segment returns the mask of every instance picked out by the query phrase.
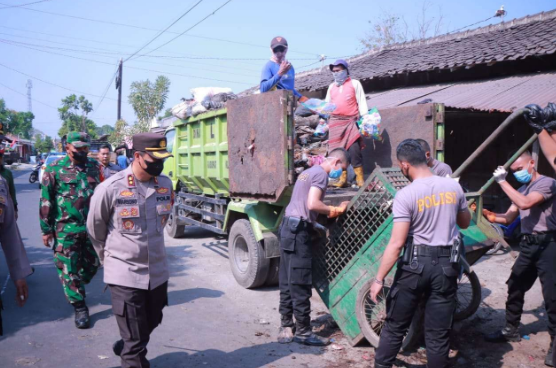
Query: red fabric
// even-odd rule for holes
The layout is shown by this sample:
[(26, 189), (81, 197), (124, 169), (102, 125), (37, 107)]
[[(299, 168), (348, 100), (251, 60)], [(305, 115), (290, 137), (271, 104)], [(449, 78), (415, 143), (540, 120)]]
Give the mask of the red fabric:
[(356, 115), (359, 115), (359, 108), (353, 84), (349, 77), (342, 86), (338, 86), (334, 83), (331, 88), (330, 93), (330, 102), (335, 104), (336, 108), (334, 111), (334, 115), (339, 115), (348, 117)]
[(359, 114), (347, 117), (343, 116), (332, 115), (329, 121), (329, 152), (337, 148), (342, 148), (349, 149), (351, 145), (361, 138), (356, 122), (358, 120)]

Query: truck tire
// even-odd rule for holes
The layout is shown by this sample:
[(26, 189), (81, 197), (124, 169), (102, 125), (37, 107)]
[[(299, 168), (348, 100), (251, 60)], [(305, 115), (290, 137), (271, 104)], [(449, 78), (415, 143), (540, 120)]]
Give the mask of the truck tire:
[(178, 207), (174, 207), (169, 215), (166, 226), (166, 230), (168, 234), (169, 235), (173, 238), (179, 238), (184, 237), (185, 233), (185, 229), (186, 225), (182, 224), (180, 224), (178, 220), (177, 222), (176, 210), (174, 210)]
[(269, 272), (265, 283), (265, 286), (277, 286), (279, 283), (279, 277), (280, 261), (280, 257), (270, 258)]
[(246, 289), (255, 288), (264, 284), (267, 279), (269, 272), (270, 260), (266, 257), (261, 242), (257, 242), (249, 221), (245, 219), (241, 219), (234, 222), (232, 226), (228, 240), (229, 252), (229, 259), (232, 272), (237, 282)]

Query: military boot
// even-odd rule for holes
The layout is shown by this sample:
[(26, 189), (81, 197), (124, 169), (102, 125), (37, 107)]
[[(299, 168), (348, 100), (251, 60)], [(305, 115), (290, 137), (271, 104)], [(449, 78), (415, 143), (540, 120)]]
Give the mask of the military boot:
[(278, 338), (278, 342), (283, 344), (292, 342), (295, 332), (295, 325), (292, 316), (281, 315), (281, 326), (279, 332)]
[(85, 329), (89, 328), (90, 324), (89, 312), (88, 308), (85, 303), (84, 301), (80, 302), (71, 304), (74, 306), (75, 310), (75, 326), (79, 329)]
[(374, 368), (392, 368), (392, 365), (386, 365), (380, 364), (375, 361)]
[(303, 323), (297, 322), (297, 330), (294, 337), (293, 341), (301, 344), (313, 346), (325, 346), (330, 344), (330, 340), (327, 338), (321, 337), (313, 333), (310, 325), (310, 321), (307, 323)]
[(490, 334), (485, 335), (485, 341), (498, 343), (503, 342), (517, 342), (521, 341), (521, 336), (520, 336), (518, 327), (512, 325), (508, 323), (503, 329)]
[(347, 172), (348, 171), (344, 170), (341, 175), (340, 178), (338, 178), (336, 182), (332, 184), (333, 187), (340, 188), (344, 188), (347, 183)]
[(364, 186), (365, 181), (364, 177), (363, 166), (354, 168), (354, 170), (356, 177), (356, 186), (360, 188)]
[(550, 367), (554, 367), (553, 358), (553, 348), (554, 338), (552, 335), (551, 338), (550, 346), (547, 353), (545, 360), (545, 365)]
[(113, 349), (113, 351), (116, 356), (120, 356), (124, 346), (124, 342), (122, 338), (114, 343), (112, 347)]

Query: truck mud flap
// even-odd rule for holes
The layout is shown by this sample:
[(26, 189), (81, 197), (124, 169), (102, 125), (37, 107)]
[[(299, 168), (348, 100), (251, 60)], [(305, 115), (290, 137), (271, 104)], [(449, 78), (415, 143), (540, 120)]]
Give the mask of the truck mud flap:
[(274, 233), (270, 232), (265, 232), (267, 233), (263, 233), (263, 241), (265, 252), (265, 257), (268, 258), (272, 258), (279, 257), (280, 255), (279, 239), (278, 238)]

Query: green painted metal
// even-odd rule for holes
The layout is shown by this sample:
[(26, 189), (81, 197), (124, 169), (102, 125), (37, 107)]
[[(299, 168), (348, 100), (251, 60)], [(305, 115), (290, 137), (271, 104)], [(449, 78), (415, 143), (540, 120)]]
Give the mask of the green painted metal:
[(231, 201), (228, 205), (224, 225), (224, 229), (228, 228), (229, 222), (234, 212), (243, 214), (248, 217), (256, 239), (258, 241), (263, 240), (263, 234), (267, 232), (276, 232), (278, 229), (286, 206), (256, 201), (240, 200), (238, 201)]
[[(215, 110), (184, 120), (179, 120), (174, 123), (175, 134), (174, 145), (174, 151), (175, 161), (174, 166), (175, 180), (184, 184), (190, 192), (195, 193), (209, 195), (221, 194), (227, 196), (229, 188), (228, 153), (226, 109)], [(167, 162), (164, 170), (169, 172), (172, 162)]]

